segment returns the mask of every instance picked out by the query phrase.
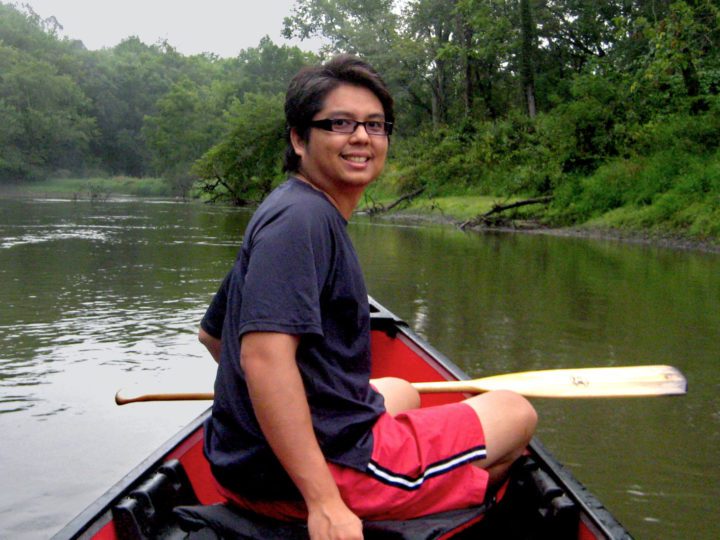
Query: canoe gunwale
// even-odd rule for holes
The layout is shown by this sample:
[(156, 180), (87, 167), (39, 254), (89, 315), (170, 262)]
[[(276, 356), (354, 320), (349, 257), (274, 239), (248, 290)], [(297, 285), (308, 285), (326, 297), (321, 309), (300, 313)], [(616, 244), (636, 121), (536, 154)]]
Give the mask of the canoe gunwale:
[(591, 520), (592, 526), (600, 533), (609, 539), (616, 540), (632, 540), (632, 537), (624, 527), (588, 488), (575, 478), (571, 471), (556, 459), (548, 449), (540, 442), (538, 438), (534, 437), (529, 444), (529, 448), (532, 454), (547, 466), (547, 471), (563, 488), (566, 492), (581, 509), (581, 515)]

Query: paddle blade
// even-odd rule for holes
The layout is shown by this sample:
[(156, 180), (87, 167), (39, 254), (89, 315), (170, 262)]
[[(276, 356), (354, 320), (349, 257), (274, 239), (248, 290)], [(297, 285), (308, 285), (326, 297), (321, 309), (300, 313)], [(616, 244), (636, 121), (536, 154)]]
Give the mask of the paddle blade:
[(458, 392), (481, 393), (493, 390), (511, 390), (528, 397), (574, 398), (623, 397), (658, 396), (663, 395), (681, 395), (687, 393), (687, 383), (685, 377), (675, 367), (663, 365), (562, 369), (513, 373), (472, 380), (425, 383), (414, 383), (415, 388), (422, 392)]

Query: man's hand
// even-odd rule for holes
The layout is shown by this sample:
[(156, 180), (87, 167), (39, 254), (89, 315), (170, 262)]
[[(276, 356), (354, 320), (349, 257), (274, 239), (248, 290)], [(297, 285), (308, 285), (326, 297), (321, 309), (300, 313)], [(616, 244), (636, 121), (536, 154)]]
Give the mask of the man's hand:
[(359, 540), (363, 539), (362, 523), (360, 519), (346, 506), (340, 498), (330, 504), (320, 505), (316, 505), (308, 508), (308, 527), (309, 535), (311, 540)]

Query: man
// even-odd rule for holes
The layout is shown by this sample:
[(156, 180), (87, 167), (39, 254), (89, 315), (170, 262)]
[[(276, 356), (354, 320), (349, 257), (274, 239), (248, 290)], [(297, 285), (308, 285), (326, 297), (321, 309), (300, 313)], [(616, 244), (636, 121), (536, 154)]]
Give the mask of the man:
[[(362, 539), (362, 519), (401, 519), (483, 503), (488, 485), (504, 478), (511, 463), (521, 454), (535, 429), (535, 410), (520, 396), (507, 392), (490, 393), (434, 410), (418, 409), (419, 397), (410, 384), (393, 378), (370, 381), (370, 336), (368, 299), (360, 267), (345, 227), (365, 188), (382, 173), (394, 119), (392, 98), (379, 75), (367, 64), (354, 57), (340, 56), (319, 67), (301, 71), (288, 86), (285, 109), (289, 137), (284, 169), (292, 175), (261, 204), (248, 225), (239, 256), (201, 323), (200, 339), (219, 363), (212, 416), (206, 427), (205, 450), (221, 492), (241, 507), (281, 519), (306, 519), (311, 539)], [(450, 460), (454, 466), (430, 474), (425, 467)]]

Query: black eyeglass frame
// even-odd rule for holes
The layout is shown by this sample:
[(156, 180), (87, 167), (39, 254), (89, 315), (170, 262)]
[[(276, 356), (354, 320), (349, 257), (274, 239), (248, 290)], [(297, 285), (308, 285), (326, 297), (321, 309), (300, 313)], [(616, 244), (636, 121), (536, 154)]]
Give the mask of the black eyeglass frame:
[[(364, 122), (342, 118), (329, 118), (325, 119), (313, 120), (308, 122), (308, 126), (321, 129), (335, 133), (339, 133), (347, 135), (354, 133), (361, 124), (369, 135), (376, 136), (387, 136), (391, 135), (393, 127), (393, 123), (379, 120), (369, 120)], [(335, 130), (333, 122), (340, 120), (346, 122), (352, 126), (352, 130), (348, 131)], [(384, 133), (371, 133), (366, 126), (371, 123), (382, 124), (384, 127)]]

